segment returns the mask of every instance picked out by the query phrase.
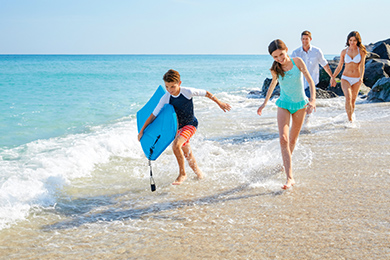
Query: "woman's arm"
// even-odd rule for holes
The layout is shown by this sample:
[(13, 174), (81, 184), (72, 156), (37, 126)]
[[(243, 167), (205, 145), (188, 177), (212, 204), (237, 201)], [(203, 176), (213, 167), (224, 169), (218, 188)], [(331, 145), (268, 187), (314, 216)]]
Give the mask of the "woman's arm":
[[(343, 50), (340, 55), (340, 60), (338, 65), (333, 74), (333, 76), (335, 79), (340, 72), (343, 66), (344, 62), (344, 61), (346, 50)], [(334, 87), (336, 86), (336, 82), (334, 80), (334, 84), (330, 86)]]
[(362, 58), (361, 57), (361, 61), (359, 65), (360, 67), (360, 71), (361, 75), (360, 77), (363, 84), (364, 73), (365, 71), (365, 66), (366, 54), (362, 51), (360, 51), (360, 54)]

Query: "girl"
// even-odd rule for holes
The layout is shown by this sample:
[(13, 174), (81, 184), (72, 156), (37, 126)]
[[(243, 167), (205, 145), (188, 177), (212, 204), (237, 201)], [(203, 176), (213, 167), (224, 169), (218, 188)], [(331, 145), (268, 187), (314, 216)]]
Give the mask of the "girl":
[[(292, 154), (302, 126), (306, 113), (310, 114), (315, 108), (316, 91), (314, 83), (302, 59), (298, 57), (294, 58), (290, 58), (287, 54), (288, 49), (282, 40), (278, 39), (271, 42), (267, 48), (274, 61), (271, 68), (272, 80), (263, 104), (259, 108), (257, 112), (260, 116), (270, 97), (278, 81), (280, 85), (280, 96), (276, 103), (278, 107), (277, 117), (279, 132), (280, 144), (283, 161), (284, 169), (286, 173), (287, 180), (282, 189), (287, 189), (295, 184), (292, 171)], [(302, 74), (304, 75), (309, 85), (311, 97), (309, 101), (305, 94), (304, 90)], [(292, 119), (292, 125), (290, 131), (290, 116)]]
[[(345, 67), (341, 79), (341, 85), (345, 98), (345, 109), (349, 120), (352, 124), (353, 119), (353, 115), (355, 108), (355, 104), (358, 93), (361, 85), (363, 81), (364, 71), (365, 69), (366, 49), (362, 42), (360, 34), (356, 31), (352, 31), (347, 37), (346, 46), (349, 46), (341, 52), (340, 59), (338, 66), (334, 72), (333, 77), (337, 76), (345, 63)], [(336, 82), (333, 82), (332, 87), (336, 86)]]

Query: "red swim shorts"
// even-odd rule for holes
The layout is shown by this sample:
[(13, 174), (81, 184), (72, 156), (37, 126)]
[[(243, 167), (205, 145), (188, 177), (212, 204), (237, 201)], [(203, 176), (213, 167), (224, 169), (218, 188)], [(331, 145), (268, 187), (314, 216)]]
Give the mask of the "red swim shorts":
[(197, 128), (191, 125), (186, 125), (178, 130), (177, 135), (177, 136), (179, 135), (185, 138), (186, 140), (183, 145), (184, 146), (188, 143), (189, 143), (191, 137), (195, 134)]

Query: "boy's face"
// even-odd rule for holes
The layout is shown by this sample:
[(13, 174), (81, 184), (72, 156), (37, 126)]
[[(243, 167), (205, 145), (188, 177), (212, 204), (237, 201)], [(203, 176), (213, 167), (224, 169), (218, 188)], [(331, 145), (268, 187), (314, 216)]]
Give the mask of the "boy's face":
[(176, 96), (179, 95), (180, 91), (180, 89), (181, 81), (179, 82), (165, 82), (165, 85), (166, 89), (170, 95)]

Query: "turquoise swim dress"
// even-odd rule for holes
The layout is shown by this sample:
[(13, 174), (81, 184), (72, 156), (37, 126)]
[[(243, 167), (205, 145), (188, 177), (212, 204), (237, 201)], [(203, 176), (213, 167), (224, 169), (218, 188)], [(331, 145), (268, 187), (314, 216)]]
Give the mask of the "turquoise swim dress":
[(286, 109), (292, 114), (305, 107), (305, 106), (309, 101), (305, 94), (304, 89), (303, 80), (303, 76), (301, 72), (295, 64), (293, 59), (291, 58), (293, 64), (293, 68), (290, 70), (285, 72), (285, 77), (278, 76), (278, 79), (280, 87), (280, 95), (279, 99), (275, 103), (278, 107)]

